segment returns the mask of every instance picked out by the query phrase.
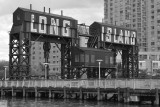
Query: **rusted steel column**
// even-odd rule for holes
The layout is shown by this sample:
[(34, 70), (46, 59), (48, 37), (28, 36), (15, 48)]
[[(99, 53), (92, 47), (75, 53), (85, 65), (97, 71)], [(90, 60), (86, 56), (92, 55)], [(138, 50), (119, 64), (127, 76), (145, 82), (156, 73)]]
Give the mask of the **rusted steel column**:
[(23, 87), (23, 97), (25, 97), (25, 87)]
[(155, 105), (159, 105), (159, 91), (156, 87), (155, 92), (156, 92), (155, 95), (155, 103), (154, 101)]
[(100, 88), (98, 86), (97, 91), (97, 101), (100, 101), (101, 99)]
[(117, 90), (118, 98), (118, 102), (122, 101), (121, 100), (120, 92), (120, 88), (118, 86)]
[(14, 87), (12, 87), (12, 97), (15, 97), (16, 96), (16, 92), (14, 92)]
[(63, 98), (66, 99), (67, 97), (66, 87), (63, 88), (64, 94)]
[(2, 86), (1, 89), (1, 97), (4, 95), (3, 88)]
[(49, 89), (49, 98), (52, 98), (52, 92), (50, 88)]
[(83, 95), (82, 88), (81, 86), (80, 89), (79, 96), (80, 94), (79, 99), (82, 100), (83, 99)]
[(124, 91), (124, 101), (125, 103), (129, 103), (130, 101), (130, 88), (126, 88), (126, 91)]
[(35, 88), (35, 98), (39, 97), (38, 96), (38, 91), (36, 86)]

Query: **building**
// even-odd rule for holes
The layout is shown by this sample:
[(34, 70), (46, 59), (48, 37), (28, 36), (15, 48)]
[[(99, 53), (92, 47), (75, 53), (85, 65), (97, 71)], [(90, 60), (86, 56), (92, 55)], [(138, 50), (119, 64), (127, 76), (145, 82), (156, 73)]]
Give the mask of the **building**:
[(154, 60), (160, 60), (160, 0), (104, 0), (104, 22), (110, 24), (125, 27), (138, 30), (137, 31), (137, 35), (138, 39), (139, 47), (140, 60), (145, 60), (149, 59)]
[(160, 76), (160, 61), (159, 61), (145, 60), (143, 61), (139, 61), (139, 73), (144, 72), (142, 71), (146, 72), (147, 75), (158, 76)]
[[(36, 75), (40, 76), (44, 75), (44, 64), (43, 64), (45, 61), (44, 57), (43, 42), (36, 42), (38, 41), (30, 43), (32, 44), (31, 49), (31, 75), (34, 76), (38, 76)], [(61, 63), (60, 58), (61, 60), (61, 55), (60, 51), (57, 47), (55, 43), (51, 43), (51, 47), (49, 57), (49, 75), (56, 75), (61, 73)]]

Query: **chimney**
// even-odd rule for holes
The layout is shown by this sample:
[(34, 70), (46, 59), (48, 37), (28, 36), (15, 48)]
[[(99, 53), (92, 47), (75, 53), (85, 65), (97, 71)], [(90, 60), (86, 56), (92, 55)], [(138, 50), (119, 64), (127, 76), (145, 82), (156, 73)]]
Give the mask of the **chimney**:
[(61, 10), (61, 16), (63, 16), (63, 10)]
[(32, 10), (32, 4), (30, 4), (30, 10)]
[(45, 12), (45, 6), (44, 8), (44, 14)]
[(50, 13), (50, 7), (49, 9), (49, 15)]

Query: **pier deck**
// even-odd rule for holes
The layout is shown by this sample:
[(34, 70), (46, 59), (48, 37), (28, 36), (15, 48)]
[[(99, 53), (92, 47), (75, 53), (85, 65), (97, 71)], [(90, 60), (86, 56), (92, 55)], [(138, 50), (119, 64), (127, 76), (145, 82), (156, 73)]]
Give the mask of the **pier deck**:
[[(107, 100), (113, 100), (120, 101), (129, 102), (133, 99), (130, 98), (136, 97), (140, 100), (139, 101), (143, 100), (147, 100), (149, 99), (152, 103), (159, 104), (160, 80), (158, 79), (107, 79), (103, 80), (25, 80), (19, 81), (21, 80), (11, 81), (0, 81), (0, 84), (1, 96), (6, 95), (17, 96), (17, 95), (25, 97), (31, 96), (32, 97), (38, 97), (59, 98), (69, 98), (86, 99)], [(111, 98), (109, 96), (112, 94)], [(146, 98), (144, 97), (147, 96)]]

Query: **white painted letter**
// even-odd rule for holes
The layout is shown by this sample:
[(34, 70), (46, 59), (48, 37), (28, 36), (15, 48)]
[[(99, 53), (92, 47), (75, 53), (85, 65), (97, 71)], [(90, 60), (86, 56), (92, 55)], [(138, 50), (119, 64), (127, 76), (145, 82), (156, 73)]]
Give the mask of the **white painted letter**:
[(107, 27), (109, 28), (107, 28), (107, 33), (105, 38), (106, 40), (106, 42), (111, 42), (111, 40), (112, 28)]
[(35, 18), (33, 13), (31, 16), (31, 32), (37, 32), (37, 29), (34, 29), (34, 26)]
[(116, 40), (117, 35), (116, 37), (117, 34), (116, 33), (117, 29), (115, 27), (114, 30), (114, 43), (118, 43), (117, 38)]
[(129, 44), (130, 31), (125, 30), (125, 44)]
[(46, 33), (46, 27), (47, 21), (46, 17), (43, 16), (39, 16), (39, 33)]
[(131, 34), (131, 45), (135, 45), (136, 34), (137, 33), (133, 31)]
[(120, 30), (120, 35), (119, 33), (118, 41), (119, 43), (123, 43), (123, 32), (124, 31)]
[(59, 19), (56, 19), (56, 20), (53, 18), (51, 18), (51, 23), (50, 30), (50, 34), (58, 35), (58, 29), (59, 23)]
[(104, 26), (102, 26), (101, 37), (101, 41), (104, 41)]
[(62, 34), (64, 36), (70, 36), (70, 28), (69, 30), (70, 26), (70, 21), (64, 20), (63, 19), (63, 23)]

